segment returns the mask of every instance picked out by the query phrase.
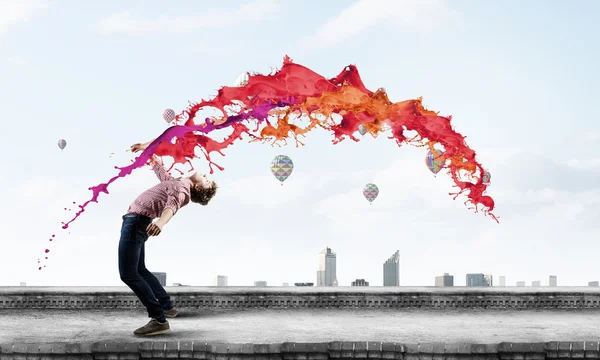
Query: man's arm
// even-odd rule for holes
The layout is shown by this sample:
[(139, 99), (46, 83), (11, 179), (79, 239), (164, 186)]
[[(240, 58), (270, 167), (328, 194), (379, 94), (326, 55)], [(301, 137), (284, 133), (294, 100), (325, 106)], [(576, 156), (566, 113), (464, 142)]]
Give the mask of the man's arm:
[(161, 182), (172, 180), (174, 180), (174, 177), (167, 173), (166, 169), (163, 166), (158, 160), (158, 159), (154, 154), (151, 159), (152, 168), (156, 175), (160, 181)]
[(165, 224), (169, 222), (174, 215), (174, 211), (170, 208), (166, 208), (162, 213), (159, 219), (152, 223), (147, 227), (147, 231), (149, 236), (155, 236), (160, 234)]
[(165, 206), (165, 208), (161, 214), (160, 218), (153, 223), (148, 226), (147, 231), (149, 236), (159, 235), (161, 232), (164, 225), (169, 222), (178, 210), (183, 206), (184, 196), (182, 192), (182, 187), (174, 191), (169, 193)]
[(172, 209), (170, 208), (166, 208), (162, 213), (160, 217), (157, 221), (159, 223), (164, 226), (167, 223), (171, 220), (174, 215), (174, 213)]
[[(167, 173), (162, 164), (158, 159), (156, 155), (152, 155), (150, 162), (153, 170), (160, 181), (161, 182), (172, 180), (175, 179)], [(153, 139), (145, 143), (139, 143), (135, 144), (130, 147), (131, 151), (135, 153), (136, 152), (145, 150), (149, 144), (157, 139)]]

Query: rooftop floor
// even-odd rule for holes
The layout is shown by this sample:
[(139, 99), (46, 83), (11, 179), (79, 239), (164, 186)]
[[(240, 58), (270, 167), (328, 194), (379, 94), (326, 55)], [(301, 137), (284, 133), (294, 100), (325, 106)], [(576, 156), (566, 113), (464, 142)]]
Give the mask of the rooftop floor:
[[(353, 341), (374, 341), (411, 343), (440, 342), (455, 343), (459, 342), (482, 343), (572, 341), (596, 341), (600, 335), (600, 310), (454, 310), (450, 311), (379, 309), (354, 309), (348, 310), (332, 309), (250, 309), (238, 311), (183, 310), (177, 318), (169, 319), (171, 330), (169, 334), (151, 337), (156, 341), (198, 341), (230, 343), (263, 343)], [(149, 340), (133, 336), (133, 330), (145, 324), (149, 320), (144, 310), (80, 310), (17, 309), (13, 310), (0, 310), (0, 343), (35, 343), (116, 341), (121, 342), (139, 342)]]

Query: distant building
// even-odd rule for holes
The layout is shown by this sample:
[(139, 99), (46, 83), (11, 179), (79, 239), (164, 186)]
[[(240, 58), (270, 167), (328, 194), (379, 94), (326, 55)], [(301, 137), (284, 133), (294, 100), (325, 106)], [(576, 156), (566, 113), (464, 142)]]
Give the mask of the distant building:
[(531, 284), (532, 287), (540, 287), (541, 285), (541, 281), (537, 280), (536, 281), (532, 281)]
[(295, 283), (294, 286), (312, 286), (315, 284), (311, 282), (306, 282), (308, 283)]
[(400, 277), (399, 270), (399, 250), (397, 250), (389, 259), (384, 262), (383, 267), (383, 286), (399, 286), (399, 275)]
[(526, 285), (525, 281), (517, 281), (516, 284), (517, 287), (525, 287)]
[(492, 286), (492, 279), (491, 275), (486, 275), (482, 273), (476, 273), (472, 274), (467, 274), (466, 277), (466, 286), (471, 287)]
[(596, 287), (600, 286), (600, 282), (598, 281), (590, 281), (592, 282), (588, 282), (588, 286)]
[(318, 254), (317, 286), (337, 286), (336, 263), (336, 254), (329, 248), (327, 247)]
[(453, 286), (453, 275), (449, 275), (449, 273), (444, 273), (443, 275), (435, 277), (435, 286), (438, 287)]
[(214, 280), (214, 286), (220, 287), (224, 287), (228, 286), (228, 277), (224, 275), (217, 275)]
[(506, 285), (506, 277), (504, 276), (499, 276), (499, 282), (498, 286), (501, 287), (505, 287)]
[(167, 280), (166, 282), (166, 278), (167, 274), (164, 272), (152, 272), (153, 275), (157, 278), (159, 282), (163, 287), (166, 286)]
[(255, 287), (266, 287), (267, 285), (267, 281), (255, 281), (254, 284)]
[(351, 286), (369, 286), (369, 282), (365, 281), (365, 279), (357, 279), (351, 283)]
[(191, 285), (186, 285), (179, 283), (173, 283), (172, 286), (177, 287), (188, 287)]
[(286, 287), (290, 285), (286, 282), (283, 282), (282, 285), (284, 287)]
[(20, 286), (26, 286), (26, 282), (20, 282)]
[(558, 286), (557, 285), (557, 276), (555, 275), (550, 275), (549, 277), (545, 279), (545, 286), (554, 287)]

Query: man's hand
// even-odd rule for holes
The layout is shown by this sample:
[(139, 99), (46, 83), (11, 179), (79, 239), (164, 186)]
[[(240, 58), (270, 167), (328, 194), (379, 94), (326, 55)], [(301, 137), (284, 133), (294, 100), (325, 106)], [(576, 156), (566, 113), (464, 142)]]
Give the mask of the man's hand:
[(155, 140), (156, 140), (156, 138), (144, 143), (137, 143), (131, 146), (130, 149), (131, 151), (135, 153), (136, 152), (145, 150), (148, 146), (150, 144)]
[(131, 146), (130, 149), (133, 153), (140, 151), (142, 151), (146, 149), (148, 145), (147, 143), (141, 144), (143, 143), (138, 143)]
[(160, 234), (162, 230), (163, 224), (158, 221), (155, 222), (150, 224), (147, 228), (147, 232), (149, 236), (156, 236)]

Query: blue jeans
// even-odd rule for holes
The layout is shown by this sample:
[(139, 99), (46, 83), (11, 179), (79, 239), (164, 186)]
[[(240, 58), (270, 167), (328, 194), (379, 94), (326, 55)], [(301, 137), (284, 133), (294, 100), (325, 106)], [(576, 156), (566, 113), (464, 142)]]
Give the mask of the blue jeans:
[(123, 216), (123, 222), (119, 246), (118, 255), (120, 278), (135, 294), (146, 308), (148, 312), (149, 317), (154, 318), (160, 321), (165, 321), (164, 310), (170, 310), (173, 306), (170, 297), (158, 280), (145, 266), (145, 242), (149, 238), (146, 230), (152, 219), (146, 216), (135, 214), (128, 214)]

